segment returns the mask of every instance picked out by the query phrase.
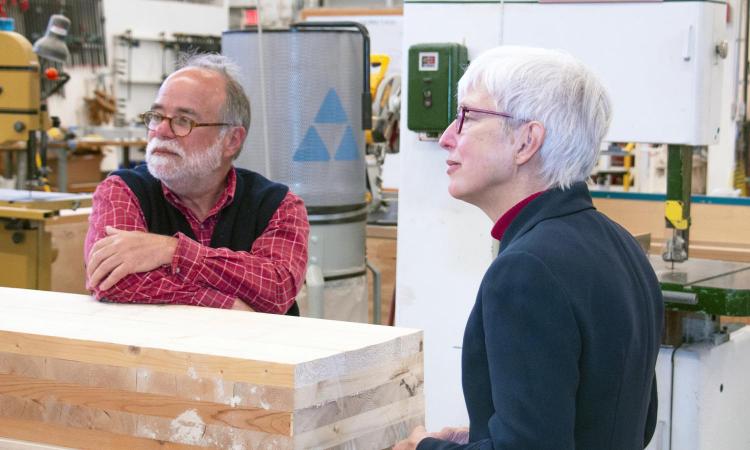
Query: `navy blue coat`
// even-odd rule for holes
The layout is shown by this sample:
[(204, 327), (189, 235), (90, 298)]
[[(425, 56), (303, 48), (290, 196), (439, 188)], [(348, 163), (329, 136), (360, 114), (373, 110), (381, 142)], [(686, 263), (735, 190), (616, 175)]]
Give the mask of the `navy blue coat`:
[(520, 212), (502, 238), (500, 252), (484, 276), (465, 329), (462, 359), (463, 390), (470, 420), (470, 444), (462, 446), (431, 438), (422, 440), (417, 450), (449, 449), (588, 450), (641, 450), (652, 436), (656, 413), (655, 364), (660, 344), (663, 319), (663, 303), (659, 283), (644, 252), (628, 232), (594, 209), (586, 183), (576, 183), (569, 190), (552, 189), (537, 197)]

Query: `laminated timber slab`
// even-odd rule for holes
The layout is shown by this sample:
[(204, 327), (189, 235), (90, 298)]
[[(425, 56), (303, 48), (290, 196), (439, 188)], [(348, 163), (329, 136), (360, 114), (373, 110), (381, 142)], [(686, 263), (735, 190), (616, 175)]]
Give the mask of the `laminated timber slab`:
[(424, 422), (422, 333), (417, 330), (185, 306), (123, 305), (98, 303), (89, 296), (0, 288), (0, 431), (0, 437), (82, 448), (149, 448), (153, 444), (175, 445), (157, 448), (322, 448), (337, 447), (382, 449), (407, 436), (412, 427)]

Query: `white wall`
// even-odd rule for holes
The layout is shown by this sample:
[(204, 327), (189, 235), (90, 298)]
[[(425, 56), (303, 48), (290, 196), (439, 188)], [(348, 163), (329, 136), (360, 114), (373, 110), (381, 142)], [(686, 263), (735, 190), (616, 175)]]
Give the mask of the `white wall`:
[[(491, 222), (479, 209), (454, 199), (447, 193), (446, 154), (435, 141), (419, 141), (416, 134), (406, 129), (408, 87), (405, 81), (402, 88), (399, 212), (397, 259), (396, 325), (423, 329), (425, 341), (425, 372), (426, 418), (428, 429), (438, 429), (442, 426), (468, 424), (461, 388), (460, 364), (463, 330), (482, 276), (492, 259)], [(408, 47), (416, 43), (433, 42), (463, 42), (468, 47), (470, 57), (498, 44), (499, 28), (499, 4), (444, 5), (434, 6), (406, 4), (404, 8), (403, 80), (408, 80)], [(471, 8), (471, 14), (464, 14), (466, 8)]]
[[(219, 6), (179, 2), (144, 0), (104, 0), (104, 13), (107, 20), (106, 24), (110, 62), (115, 53), (127, 58), (127, 50), (122, 47), (114, 49), (114, 36), (131, 29), (134, 37), (157, 38), (162, 31), (168, 39), (174, 33), (182, 33), (220, 36), (228, 27), (228, 7), (223, 4)], [(157, 43), (150, 43), (144, 40), (140, 47), (132, 50), (133, 61), (131, 79), (142, 82), (131, 86), (131, 97), (126, 104), (126, 118), (131, 119), (147, 109), (153, 100), (163, 73), (161, 46)], [(118, 97), (127, 97), (124, 86), (120, 83)], [(167, 52), (168, 63), (173, 61), (171, 52)], [(171, 63), (167, 65), (167, 73), (172, 71)]]

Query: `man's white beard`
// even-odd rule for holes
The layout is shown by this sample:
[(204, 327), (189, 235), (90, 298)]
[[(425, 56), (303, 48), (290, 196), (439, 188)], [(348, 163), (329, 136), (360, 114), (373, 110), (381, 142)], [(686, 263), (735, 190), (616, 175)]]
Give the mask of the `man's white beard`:
[[(167, 140), (156, 137), (152, 138), (148, 143), (146, 151), (146, 159), (147, 167), (152, 176), (168, 184), (190, 182), (198, 183), (201, 178), (207, 175), (220, 167), (222, 160), (222, 136), (221, 133), (214, 143), (208, 148), (204, 150), (195, 150), (189, 153), (175, 140)], [(182, 157), (180, 158), (152, 153), (157, 148), (164, 148)]]

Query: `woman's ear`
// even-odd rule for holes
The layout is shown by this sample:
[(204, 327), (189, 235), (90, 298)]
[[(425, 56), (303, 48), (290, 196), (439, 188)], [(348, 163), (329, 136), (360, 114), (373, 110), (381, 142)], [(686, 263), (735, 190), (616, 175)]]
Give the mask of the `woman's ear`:
[(522, 139), (519, 140), (520, 144), (516, 156), (516, 163), (520, 165), (524, 164), (533, 158), (533, 157), (539, 150), (544, 142), (545, 132), (544, 126), (540, 122), (532, 121), (525, 124)]

